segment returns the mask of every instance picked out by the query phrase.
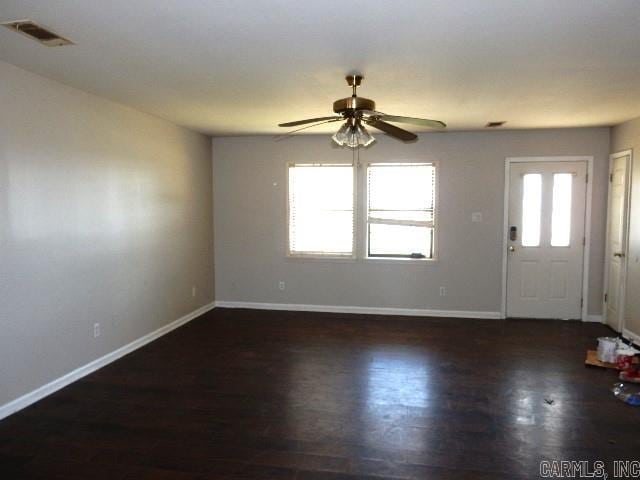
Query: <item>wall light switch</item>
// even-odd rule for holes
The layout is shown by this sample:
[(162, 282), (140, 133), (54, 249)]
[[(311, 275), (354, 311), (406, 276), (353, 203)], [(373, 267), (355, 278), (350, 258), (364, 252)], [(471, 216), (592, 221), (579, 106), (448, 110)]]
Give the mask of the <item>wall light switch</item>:
[(483, 220), (483, 216), (482, 212), (474, 212), (471, 214), (471, 218), (472, 222), (482, 222)]

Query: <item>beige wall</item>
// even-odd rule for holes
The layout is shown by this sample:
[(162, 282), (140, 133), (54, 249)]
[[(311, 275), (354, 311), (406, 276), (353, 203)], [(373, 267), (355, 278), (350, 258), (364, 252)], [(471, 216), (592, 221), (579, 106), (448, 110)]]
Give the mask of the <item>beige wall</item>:
[[(418, 143), (403, 144), (379, 134), (376, 144), (361, 153), (361, 162), (414, 161), (439, 161), (439, 199), (438, 262), (428, 265), (369, 261), (339, 262), (291, 259), (285, 258), (285, 183), (287, 162), (351, 162), (351, 151), (333, 148), (328, 135), (301, 136), (278, 142), (267, 136), (213, 138), (215, 227), (216, 299), (220, 301), (457, 310), (496, 312), (500, 311), (503, 210), (504, 161), (508, 156), (594, 155), (594, 175), (589, 310), (592, 315), (601, 313), (602, 273), (609, 139), (609, 128), (555, 130), (433, 133), (420, 135)], [(483, 212), (483, 223), (471, 223), (471, 212)], [(439, 286), (446, 286), (447, 296), (439, 297)], [(277, 284), (286, 281), (286, 290), (280, 291)]]
[[(128, 343), (212, 301), (213, 283), (212, 185), (209, 138), (142, 113), (62, 85), (0, 62), (0, 405), (7, 402)], [(94, 340), (93, 323), (100, 322), (102, 335)], [(196, 299), (191, 296), (192, 284), (198, 287)]]
[[(629, 232), (629, 243), (625, 314), (625, 327), (640, 338), (640, 160), (635, 158), (633, 164), (631, 196), (631, 206)], [(640, 118), (612, 127), (611, 138), (611, 153), (633, 148), (635, 156), (640, 150)]]

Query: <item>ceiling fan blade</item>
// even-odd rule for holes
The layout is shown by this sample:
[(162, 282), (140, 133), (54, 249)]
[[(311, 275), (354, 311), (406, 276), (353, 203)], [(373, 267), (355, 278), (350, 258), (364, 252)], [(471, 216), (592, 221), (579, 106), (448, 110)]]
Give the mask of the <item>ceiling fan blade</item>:
[(403, 141), (411, 141), (417, 139), (417, 135), (414, 134), (408, 131), (395, 126), (380, 120), (374, 119), (369, 120), (364, 120), (367, 124), (384, 132), (394, 137)]
[(429, 127), (432, 128), (445, 128), (446, 124), (443, 122), (437, 120), (425, 119), (410, 117), (383, 114), (377, 117), (381, 120), (393, 122), (410, 124)]
[(322, 121), (293, 130), (281, 135), (275, 136), (275, 140), (278, 141), (288, 137), (299, 131), (317, 126), (328, 123), (336, 122), (337, 121), (344, 120), (343, 117), (328, 117), (332, 119), (328, 120)]
[(305, 124), (316, 122), (333, 119), (338, 120), (342, 119), (344, 117), (329, 116), (331, 117), (324, 117), (314, 118), (296, 121), (278, 124), (280, 125), (277, 126), (282, 127), (292, 127)]

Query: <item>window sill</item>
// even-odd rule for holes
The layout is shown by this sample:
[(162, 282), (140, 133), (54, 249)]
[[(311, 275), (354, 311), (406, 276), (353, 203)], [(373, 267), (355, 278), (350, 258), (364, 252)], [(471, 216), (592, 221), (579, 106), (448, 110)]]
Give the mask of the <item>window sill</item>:
[(427, 258), (423, 259), (409, 258), (402, 258), (380, 257), (368, 257), (360, 260), (366, 263), (379, 264), (386, 264), (409, 265), (420, 265), (425, 266), (438, 264), (439, 262), (437, 258)]
[(287, 255), (285, 258), (286, 261), (297, 262), (310, 262), (315, 263), (319, 262), (338, 263), (355, 263), (358, 261), (355, 257), (339, 256), (306, 255)]
[(304, 255), (287, 255), (284, 261), (298, 263), (298, 262), (323, 263), (342, 263), (353, 264), (357, 263), (372, 264), (387, 264), (400, 265), (427, 266), (439, 264), (438, 258), (424, 259), (400, 258), (390, 258), (386, 257), (378, 258), (370, 257), (364, 258), (348, 257), (344, 257)]

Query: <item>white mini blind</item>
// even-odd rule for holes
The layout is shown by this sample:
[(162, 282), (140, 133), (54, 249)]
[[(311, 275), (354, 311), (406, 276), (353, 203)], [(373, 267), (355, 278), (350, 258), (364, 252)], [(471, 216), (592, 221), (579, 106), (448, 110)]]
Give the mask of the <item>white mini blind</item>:
[(354, 174), (352, 165), (316, 164), (289, 165), (288, 174), (288, 210), (289, 254), (297, 255), (353, 256), (354, 241)]
[(370, 164), (368, 170), (368, 257), (379, 257), (433, 258), (434, 246), (435, 178), (435, 168), (433, 164)]

